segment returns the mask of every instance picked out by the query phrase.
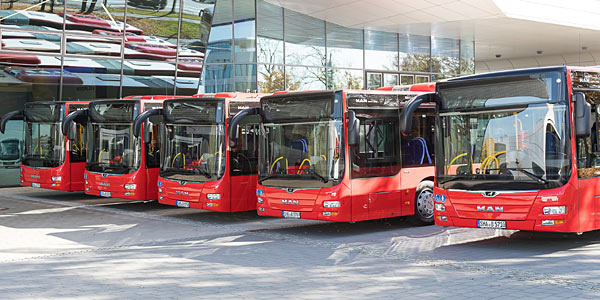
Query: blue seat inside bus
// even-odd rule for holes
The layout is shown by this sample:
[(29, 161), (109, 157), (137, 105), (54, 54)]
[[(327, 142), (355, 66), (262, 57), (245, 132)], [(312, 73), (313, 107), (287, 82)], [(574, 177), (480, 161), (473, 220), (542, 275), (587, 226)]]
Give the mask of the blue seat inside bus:
[(418, 137), (410, 141), (403, 142), (402, 148), (404, 160), (404, 165), (412, 165), (431, 164), (431, 159), (425, 139), (421, 137)]

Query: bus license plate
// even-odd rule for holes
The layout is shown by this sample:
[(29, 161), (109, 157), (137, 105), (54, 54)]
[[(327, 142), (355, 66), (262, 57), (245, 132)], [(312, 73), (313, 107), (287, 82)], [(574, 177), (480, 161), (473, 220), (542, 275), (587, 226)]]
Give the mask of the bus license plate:
[(179, 207), (189, 208), (190, 207), (190, 203), (186, 201), (178, 201), (180, 200), (176, 201), (176, 206)]
[(477, 227), (481, 228), (500, 229), (506, 229), (506, 221), (485, 220), (478, 220), (477, 223)]
[(290, 211), (283, 211), (283, 218), (289, 218), (300, 219), (300, 212)]
[(35, 188), (40, 188), (41, 186), (41, 184), (39, 183), (31, 183), (31, 186)]
[(111, 192), (107, 191), (100, 191), (100, 196), (105, 197), (111, 197)]

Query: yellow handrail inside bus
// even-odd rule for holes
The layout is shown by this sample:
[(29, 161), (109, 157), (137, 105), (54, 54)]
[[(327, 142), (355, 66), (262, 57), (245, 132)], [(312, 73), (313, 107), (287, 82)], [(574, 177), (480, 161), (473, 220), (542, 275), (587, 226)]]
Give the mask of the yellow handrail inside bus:
[(449, 169), (452, 164), (459, 158), (467, 155), (467, 153), (462, 153), (464, 154), (461, 154), (457, 156), (451, 160), (447, 167), (446, 171), (447, 173)]
[(310, 167), (311, 165), (311, 163), (309, 159), (304, 159), (301, 163), (299, 167), (299, 171), (298, 169), (297, 174), (300, 174), (300, 172), (302, 168), (302, 167), (307, 160)]
[(103, 149), (99, 152), (98, 157), (98, 162), (102, 161), (101, 160), (101, 156), (103, 152), (109, 152), (107, 151), (109, 150)]
[(83, 125), (79, 125), (79, 131), (80, 137), (79, 142), (80, 140), (79, 145), (80, 155), (83, 155), (84, 147), (83, 138), (85, 133), (84, 132), (84, 127)]
[(327, 161), (326, 156), (322, 154), (322, 155), (319, 156), (321, 157), (326, 161)]
[[(270, 175), (272, 172), (272, 170), (277, 162), (282, 159), (283, 159), (283, 156), (282, 156), (278, 158), (273, 162), (273, 163), (270, 168), (269, 173)], [(287, 167), (286, 165), (286, 169), (287, 171)]]
[(174, 164), (174, 163), (176, 159), (179, 155), (182, 155), (184, 163), (184, 167), (185, 165), (185, 154), (184, 154), (180, 152), (181, 153), (179, 153), (173, 158), (171, 168), (173, 168)]

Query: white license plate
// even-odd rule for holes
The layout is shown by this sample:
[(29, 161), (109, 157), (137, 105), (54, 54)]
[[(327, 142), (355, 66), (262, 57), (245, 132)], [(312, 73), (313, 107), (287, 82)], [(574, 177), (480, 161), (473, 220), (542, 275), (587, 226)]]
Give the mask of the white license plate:
[(40, 183), (31, 183), (31, 186), (35, 188), (40, 188), (41, 187)]
[(186, 201), (178, 201), (180, 200), (176, 201), (176, 206), (181, 207), (188, 208), (190, 207), (190, 203)]
[(111, 197), (111, 192), (107, 191), (100, 191), (100, 196), (105, 197)]
[(300, 212), (290, 211), (283, 211), (283, 218), (289, 218), (300, 219)]
[(481, 228), (500, 229), (506, 229), (506, 221), (483, 220), (482, 220), (477, 220), (477, 227)]

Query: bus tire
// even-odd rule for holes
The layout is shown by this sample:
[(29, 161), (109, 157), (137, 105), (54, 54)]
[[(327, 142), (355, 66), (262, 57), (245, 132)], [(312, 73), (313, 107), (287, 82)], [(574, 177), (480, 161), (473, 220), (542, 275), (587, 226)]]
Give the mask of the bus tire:
[(420, 183), (416, 189), (415, 198), (415, 202), (414, 215), (409, 218), (412, 224), (419, 225), (430, 225), (434, 224), (434, 217), (433, 213), (434, 205), (433, 182), (427, 180)]

